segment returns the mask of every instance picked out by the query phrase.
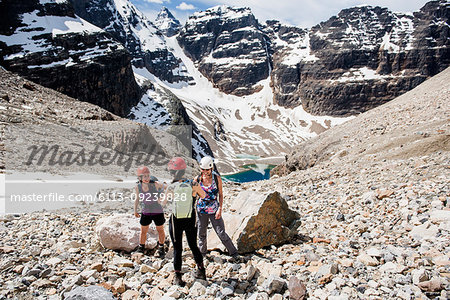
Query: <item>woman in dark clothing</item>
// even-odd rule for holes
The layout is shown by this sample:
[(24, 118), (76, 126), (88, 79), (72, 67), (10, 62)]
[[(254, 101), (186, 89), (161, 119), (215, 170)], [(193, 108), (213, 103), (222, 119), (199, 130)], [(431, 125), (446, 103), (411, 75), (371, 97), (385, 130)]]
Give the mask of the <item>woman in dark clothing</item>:
[(185, 232), (188, 243), (198, 267), (195, 274), (196, 278), (206, 280), (206, 274), (203, 262), (203, 257), (197, 245), (197, 237), (196, 216), (194, 206), (194, 198), (197, 194), (201, 197), (205, 197), (205, 192), (197, 185), (193, 186), (192, 181), (188, 180), (183, 177), (185, 173), (186, 165), (185, 161), (179, 157), (175, 157), (168, 163), (168, 168), (173, 178), (172, 184), (167, 187), (165, 196), (166, 200), (172, 202), (171, 214), (169, 224), (169, 231), (174, 249), (174, 265), (175, 275), (174, 283), (181, 286), (185, 284), (182, 280), (181, 268), (182, 264), (182, 249), (183, 245), (182, 241), (183, 231)]

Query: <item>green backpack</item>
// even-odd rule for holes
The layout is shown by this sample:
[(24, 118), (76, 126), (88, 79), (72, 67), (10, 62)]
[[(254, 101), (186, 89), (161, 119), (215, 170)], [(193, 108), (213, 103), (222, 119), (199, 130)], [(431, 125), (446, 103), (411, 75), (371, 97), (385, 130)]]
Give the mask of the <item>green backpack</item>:
[(194, 201), (192, 195), (192, 182), (188, 180), (183, 181), (174, 183), (172, 205), (172, 213), (177, 219), (182, 218), (190, 218), (192, 215), (194, 205)]

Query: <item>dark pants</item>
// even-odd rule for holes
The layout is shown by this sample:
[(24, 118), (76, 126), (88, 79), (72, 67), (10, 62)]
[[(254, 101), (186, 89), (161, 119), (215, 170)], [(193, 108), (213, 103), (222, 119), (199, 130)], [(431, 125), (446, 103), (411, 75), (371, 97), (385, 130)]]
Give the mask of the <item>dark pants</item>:
[(169, 231), (171, 239), (173, 244), (174, 250), (174, 271), (181, 271), (182, 262), (182, 258), (183, 242), (182, 243), (183, 230), (186, 234), (188, 244), (194, 257), (194, 259), (198, 266), (203, 266), (203, 257), (197, 245), (197, 229), (196, 224), (195, 213), (192, 213), (192, 217), (188, 218), (178, 219), (172, 215), (169, 221)]
[(231, 239), (225, 231), (225, 227), (224, 222), (222, 217), (219, 219), (215, 219), (215, 214), (206, 214), (198, 213), (199, 242), (199, 245), (201, 253), (206, 254), (207, 252), (207, 231), (209, 220), (211, 223), (213, 228), (223, 244), (227, 249), (229, 254), (233, 255), (237, 254), (237, 250), (233, 243)]

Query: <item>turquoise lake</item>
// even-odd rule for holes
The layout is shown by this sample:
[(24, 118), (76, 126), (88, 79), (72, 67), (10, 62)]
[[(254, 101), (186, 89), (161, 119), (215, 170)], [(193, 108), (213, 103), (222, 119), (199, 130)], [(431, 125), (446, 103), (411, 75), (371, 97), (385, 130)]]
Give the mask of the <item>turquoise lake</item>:
[(231, 174), (223, 175), (222, 174), (222, 178), (226, 181), (237, 182), (241, 183), (262, 180), (270, 178), (270, 171), (276, 166), (274, 165), (249, 164), (241, 167), (247, 170)]

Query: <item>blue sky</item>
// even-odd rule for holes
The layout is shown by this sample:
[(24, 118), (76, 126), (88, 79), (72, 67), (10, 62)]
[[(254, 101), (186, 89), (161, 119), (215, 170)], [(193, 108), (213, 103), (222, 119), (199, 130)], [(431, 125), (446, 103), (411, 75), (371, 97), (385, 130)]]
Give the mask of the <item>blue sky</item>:
[(240, 0), (224, 0), (220, 1), (210, 0), (186, 0), (182, 1), (168, 0), (131, 0), (132, 3), (153, 20), (162, 6), (168, 7), (171, 12), (184, 24), (189, 15), (196, 11), (200, 11), (218, 5), (224, 4), (232, 6), (246, 6), (251, 8), (254, 14), (260, 22), (270, 19), (275, 19), (285, 23), (302, 27), (310, 27), (328, 19), (330, 17), (337, 14), (341, 9), (364, 4), (386, 7), (393, 11), (410, 12), (418, 10), (429, 1), (423, 0), (275, 0), (248, 0), (244, 1)]

